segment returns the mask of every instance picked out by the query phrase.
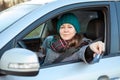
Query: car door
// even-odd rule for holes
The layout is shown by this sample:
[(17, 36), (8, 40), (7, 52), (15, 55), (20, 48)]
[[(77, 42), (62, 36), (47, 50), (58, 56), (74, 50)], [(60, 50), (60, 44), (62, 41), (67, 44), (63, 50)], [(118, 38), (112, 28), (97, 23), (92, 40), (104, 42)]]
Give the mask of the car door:
[[(114, 2), (109, 2), (111, 3), (105, 2), (99, 2), (101, 3), (94, 2), (96, 3), (92, 2), (94, 3), (89, 3), (77, 4), (69, 5), (61, 8), (56, 11), (56, 10), (48, 14), (49, 16), (57, 13), (57, 15), (52, 17), (55, 17), (61, 14), (58, 14), (58, 12), (64, 13), (65, 12), (72, 11), (73, 13), (75, 9), (75, 13), (79, 15), (80, 14), (76, 12), (77, 9), (77, 11), (82, 9), (82, 10), (86, 9), (85, 10), (89, 11), (89, 9), (92, 11), (97, 11), (98, 8), (98, 11), (103, 11), (104, 13), (104, 17), (102, 17), (105, 21), (105, 33), (104, 40), (106, 48), (105, 51), (103, 58), (97, 63), (93, 64), (85, 64), (84, 62), (80, 61), (73, 61), (61, 63), (54, 64), (43, 66), (41, 66), (39, 72), (37, 76), (17, 76), (9, 75), (0, 77), (0, 80), (27, 80), (25, 79), (32, 80), (100, 80), (108, 78), (112, 80), (119, 79), (120, 77), (120, 71), (119, 66), (120, 68), (119, 61), (120, 57), (119, 50), (119, 38), (115, 36), (118, 36), (118, 31), (115, 30), (118, 30), (117, 15), (113, 13), (116, 13), (116, 8), (114, 4)], [(82, 24), (84, 29), (85, 24)], [(81, 20), (84, 20), (84, 18), (83, 16)], [(93, 16), (88, 16), (91, 17), (95, 17)], [(83, 32), (85, 31), (83, 28)], [(89, 22), (89, 21), (90, 20), (86, 21)], [(48, 20), (47, 18), (46, 21)], [(49, 18), (51, 18), (50, 16)], [(117, 27), (114, 27), (115, 26)], [(43, 33), (42, 34), (43, 36)]]

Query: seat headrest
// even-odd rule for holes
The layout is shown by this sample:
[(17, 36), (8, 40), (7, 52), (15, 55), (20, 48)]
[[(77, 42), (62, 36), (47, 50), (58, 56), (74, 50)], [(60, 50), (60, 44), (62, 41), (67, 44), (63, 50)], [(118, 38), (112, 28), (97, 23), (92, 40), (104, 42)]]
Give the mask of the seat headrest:
[(92, 20), (88, 23), (88, 24), (85, 36), (90, 39), (95, 40), (101, 37), (102, 38), (104, 38), (104, 21), (99, 19), (94, 19)]

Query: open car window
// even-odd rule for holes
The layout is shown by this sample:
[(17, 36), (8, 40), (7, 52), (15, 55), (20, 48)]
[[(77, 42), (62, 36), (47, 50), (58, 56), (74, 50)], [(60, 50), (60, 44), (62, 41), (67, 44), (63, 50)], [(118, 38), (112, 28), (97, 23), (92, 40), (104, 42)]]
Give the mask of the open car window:
[[(94, 11), (93, 7), (90, 11), (90, 9), (80, 9), (69, 11), (70, 13), (74, 13), (78, 18), (79, 20), (81, 33), (85, 35), (84, 36), (90, 39), (95, 40), (100, 36), (98, 35), (101, 30), (99, 28), (91, 27), (93, 26), (95, 26), (100, 27), (96, 25), (100, 25), (101, 23), (101, 21), (99, 24), (99, 20), (102, 21), (102, 27), (105, 28), (104, 17), (104, 12), (101, 7), (100, 10), (96, 10), (96, 8)], [(57, 33), (56, 28), (57, 21), (59, 17), (63, 14), (65, 14), (64, 13), (60, 14), (49, 19), (47, 19), (47, 21), (41, 24), (34, 29), (21, 39), (22, 43), (21, 42), (22, 46), (24, 43), (25, 47), (22, 48), (26, 48), (33, 51), (37, 53), (39, 53), (39, 52), (41, 48), (41, 44), (42, 46), (43, 42), (47, 36), (54, 35), (58, 34)], [(104, 41), (104, 29), (103, 29), (101, 33), (103, 34), (101, 34), (102, 36), (102, 41)], [(88, 30), (88, 26), (91, 26), (90, 28)], [(93, 20), (97, 20), (93, 22), (92, 22)], [(95, 32), (94, 30), (95, 28)], [(72, 62), (74, 62), (73, 60)]]

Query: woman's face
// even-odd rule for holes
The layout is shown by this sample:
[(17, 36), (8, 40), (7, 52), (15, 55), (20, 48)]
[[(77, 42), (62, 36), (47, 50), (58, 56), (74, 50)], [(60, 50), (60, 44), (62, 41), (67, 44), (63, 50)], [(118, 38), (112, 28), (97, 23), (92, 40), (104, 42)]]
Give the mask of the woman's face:
[(75, 27), (74, 29), (73, 25), (67, 23), (62, 25), (61, 25), (59, 33), (60, 33), (60, 35), (63, 40), (70, 40), (71, 39), (75, 36), (76, 32)]

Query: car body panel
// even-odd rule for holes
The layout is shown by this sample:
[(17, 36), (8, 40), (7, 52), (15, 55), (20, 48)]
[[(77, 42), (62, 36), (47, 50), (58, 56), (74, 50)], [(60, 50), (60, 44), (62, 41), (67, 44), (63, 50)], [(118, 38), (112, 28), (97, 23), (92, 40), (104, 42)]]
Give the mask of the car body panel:
[[(85, 64), (82, 62), (75, 63), (71, 64), (64, 65), (52, 67), (40, 69), (39, 73), (38, 75), (33, 77), (31, 76), (32, 77), (13, 76), (9, 75), (1, 77), (0, 76), (0, 80), (27, 80), (25, 79), (34, 80), (42, 80), (40, 79), (45, 80), (74, 80), (72, 79), (77, 80), (96, 80), (101, 76), (105, 75), (109, 76), (110, 79), (119, 77), (120, 79), (120, 71), (118, 63), (120, 63), (119, 58), (120, 60), (120, 57), (110, 57), (112, 58), (107, 58), (101, 59), (99, 63), (93, 64)], [(117, 66), (114, 68), (110, 66), (114, 66), (112, 65)]]

